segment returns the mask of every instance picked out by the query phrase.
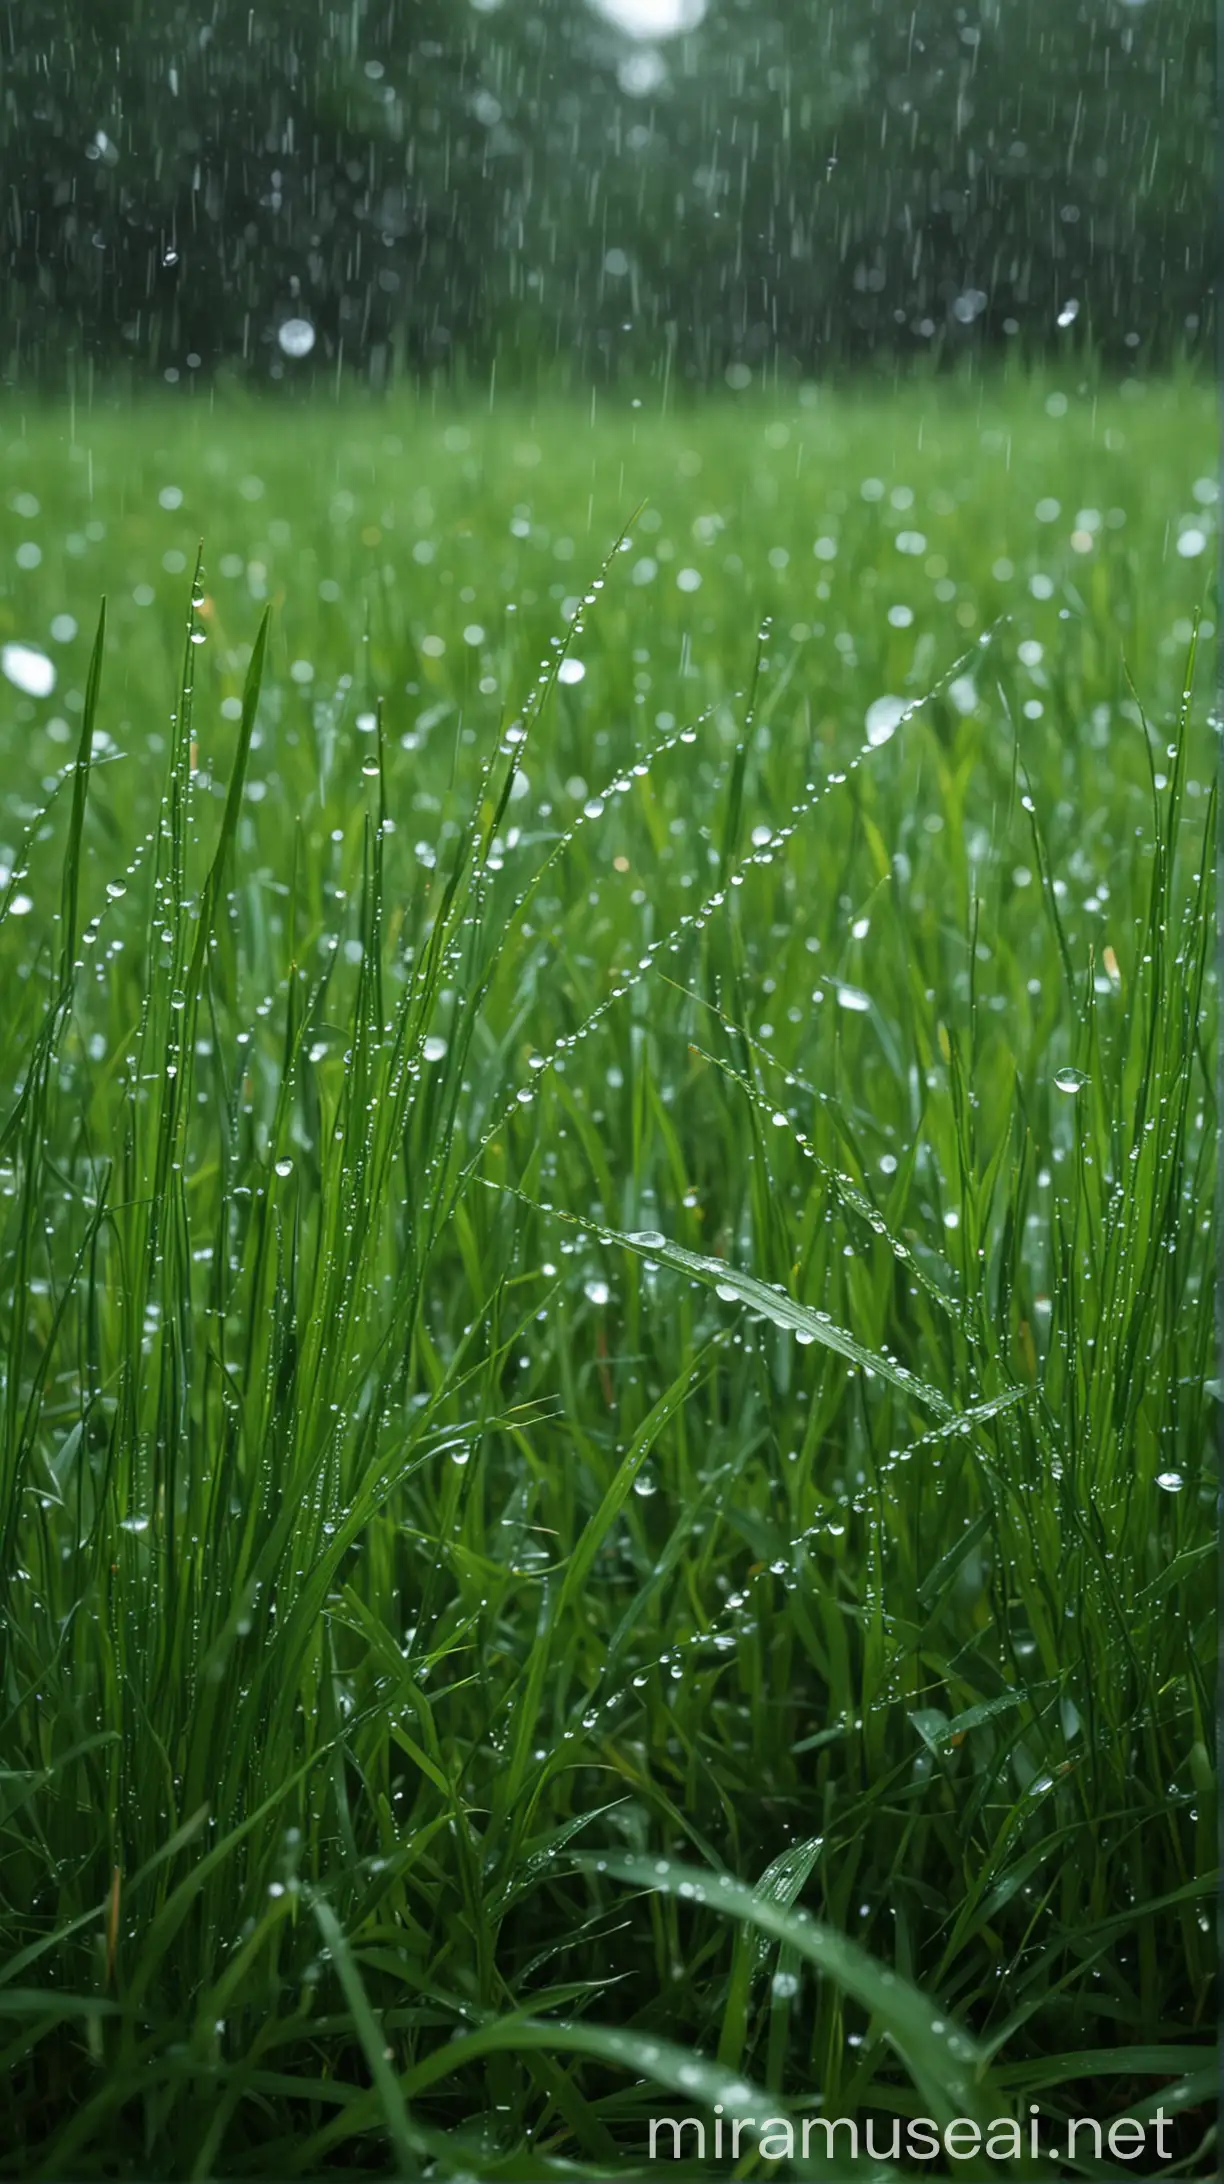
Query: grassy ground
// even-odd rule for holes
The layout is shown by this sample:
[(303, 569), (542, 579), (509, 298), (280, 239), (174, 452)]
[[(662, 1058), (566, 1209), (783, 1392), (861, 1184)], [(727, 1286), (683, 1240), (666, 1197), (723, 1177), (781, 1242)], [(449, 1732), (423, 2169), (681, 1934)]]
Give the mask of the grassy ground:
[[(1211, 600), (1215, 520), (1212, 398), (1192, 385), (1088, 391), (1025, 382), (698, 409), (208, 411), (204, 402), (0, 419), (4, 545), (0, 624), (5, 653), (0, 800), (0, 1583), (3, 1587), (0, 2175), (282, 2178), (331, 2171), (517, 2178), (646, 2174), (649, 2115), (848, 2117), (1041, 2115), (1048, 2144), (1070, 2116), (1169, 2113), (1182, 2173), (1212, 2174), (1213, 1094)], [(819, 2149), (777, 2172), (745, 2137), (738, 2174), (835, 2175)], [(957, 2175), (1130, 2172), (979, 2160)]]

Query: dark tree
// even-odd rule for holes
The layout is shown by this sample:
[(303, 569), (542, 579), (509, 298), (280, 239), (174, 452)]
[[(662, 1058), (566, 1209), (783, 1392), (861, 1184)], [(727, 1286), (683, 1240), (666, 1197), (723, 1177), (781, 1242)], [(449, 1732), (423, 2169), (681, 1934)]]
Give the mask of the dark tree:
[[(579, 0), (345, 0), (212, 0), (201, 9), (153, 0), (9, 0), (2, 26), (5, 230), (1, 324), (8, 377), (57, 381), (71, 357), (153, 371), (224, 367), (259, 377), (353, 367), (374, 378), (461, 360), (474, 371), (533, 372), (561, 360), (583, 377), (652, 370), (697, 378), (767, 364), (808, 371), (872, 356), (1018, 342), (1038, 350), (1088, 335), (1105, 354), (1162, 353), (1206, 340), (1213, 261), (1214, 22), (1209, 0), (713, 0), (697, 29), (654, 48), (635, 43)], [(315, 331), (308, 359), (286, 363), (277, 330), (299, 317)]]

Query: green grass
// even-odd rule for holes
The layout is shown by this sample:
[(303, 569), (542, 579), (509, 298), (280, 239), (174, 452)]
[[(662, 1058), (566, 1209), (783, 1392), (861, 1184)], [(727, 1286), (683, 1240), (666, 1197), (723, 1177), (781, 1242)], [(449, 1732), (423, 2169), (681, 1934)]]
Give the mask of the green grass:
[[(59, 678), (45, 699), (4, 686), (0, 848), (0, 1281), (3, 1736), (0, 1742), (0, 2174), (30, 2178), (646, 2175), (649, 2114), (979, 2115), (1172, 2113), (1182, 2174), (1213, 2174), (1214, 1562), (1214, 737), (1207, 719), (1210, 554), (1178, 551), (1179, 528), (1215, 533), (1211, 398), (1193, 384), (1071, 393), (1023, 381), (779, 404), (432, 416), (428, 407), (4, 415), (1, 640), (45, 647)], [(887, 740), (867, 741), (868, 707), (889, 694), (908, 708)]]

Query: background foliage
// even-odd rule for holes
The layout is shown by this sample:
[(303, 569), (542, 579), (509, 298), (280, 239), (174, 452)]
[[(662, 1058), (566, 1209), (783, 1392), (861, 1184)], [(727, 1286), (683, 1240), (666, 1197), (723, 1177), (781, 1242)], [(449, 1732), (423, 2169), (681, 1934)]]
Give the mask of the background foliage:
[(127, 359), (141, 372), (288, 373), (275, 336), (287, 316), (307, 316), (320, 336), (305, 372), (355, 365), (378, 382), (402, 364), (525, 377), (561, 358), (580, 377), (647, 372), (700, 380), (761, 365), (808, 370), (839, 360), (1015, 342), (1042, 349), (1087, 337), (1118, 361), (1205, 341), (1211, 280), (1213, 21), (1209, 0), (916, 1), (715, 0), (694, 32), (649, 47), (574, 0), (506, 0), (448, 7), (435, 0), (213, 2), (207, 10), (154, 0), (33, 0), (4, 20), (3, 158), (9, 185), (0, 288), (7, 374), (61, 383), (67, 368)]

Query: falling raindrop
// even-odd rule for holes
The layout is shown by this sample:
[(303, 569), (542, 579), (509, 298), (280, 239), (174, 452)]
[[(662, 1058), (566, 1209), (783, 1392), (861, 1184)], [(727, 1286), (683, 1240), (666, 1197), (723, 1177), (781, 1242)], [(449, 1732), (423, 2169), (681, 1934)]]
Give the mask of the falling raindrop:
[(29, 696), (46, 697), (54, 690), (56, 682), (56, 670), (50, 659), (37, 648), (21, 642), (14, 641), (5, 644), (0, 651), (0, 669), (10, 682)]
[(289, 358), (300, 359), (308, 355), (315, 346), (316, 338), (315, 327), (307, 320), (300, 317), (293, 317), (284, 321), (279, 328), (277, 337), (280, 348)]

